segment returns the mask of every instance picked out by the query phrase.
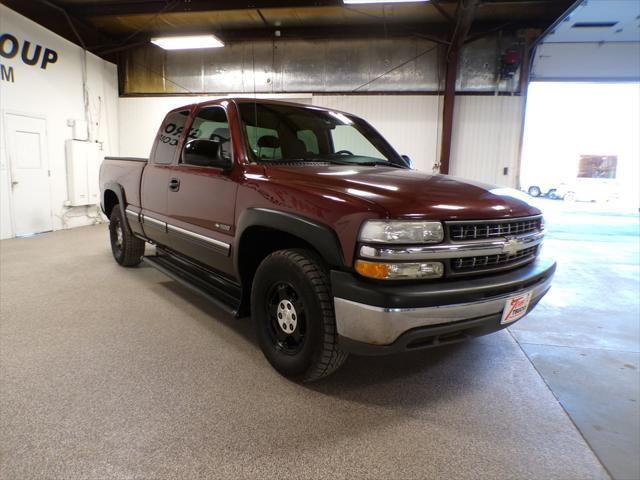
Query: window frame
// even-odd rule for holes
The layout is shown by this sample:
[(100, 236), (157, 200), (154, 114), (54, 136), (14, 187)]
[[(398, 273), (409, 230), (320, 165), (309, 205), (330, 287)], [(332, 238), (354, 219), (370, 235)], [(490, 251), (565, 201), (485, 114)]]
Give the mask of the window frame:
[[(226, 117), (229, 130), (229, 136), (230, 154), (232, 167), (236, 165), (234, 150), (234, 144), (233, 137), (234, 138), (227, 108), (223, 105), (219, 104), (203, 104), (192, 110), (188, 123), (189, 128), (184, 130), (190, 133), (193, 124), (201, 111), (205, 109), (214, 108), (222, 109)], [(183, 136), (178, 155), (176, 160), (176, 164), (181, 167), (197, 168), (202, 169), (202, 168), (220, 170), (220, 167), (214, 166), (208, 166), (196, 165), (185, 163), (182, 160), (184, 149), (189, 139), (189, 138), (183, 130)]]

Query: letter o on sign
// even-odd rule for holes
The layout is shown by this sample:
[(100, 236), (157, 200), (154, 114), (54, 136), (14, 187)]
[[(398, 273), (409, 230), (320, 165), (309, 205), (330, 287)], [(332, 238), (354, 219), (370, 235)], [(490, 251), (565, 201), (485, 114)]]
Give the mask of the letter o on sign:
[(0, 55), (5, 58), (13, 58), (18, 53), (19, 47), (19, 43), (17, 39), (13, 36), (9, 34), (4, 34), (0, 36)]

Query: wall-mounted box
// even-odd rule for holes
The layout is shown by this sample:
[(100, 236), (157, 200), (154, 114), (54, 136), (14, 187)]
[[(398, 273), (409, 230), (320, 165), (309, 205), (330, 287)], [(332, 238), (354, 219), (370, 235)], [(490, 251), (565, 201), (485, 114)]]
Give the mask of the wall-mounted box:
[(76, 140), (85, 141), (89, 140), (88, 131), (88, 122), (84, 120), (70, 119), (66, 121), (68, 126), (72, 128), (72, 139)]
[(94, 205), (99, 203), (99, 189), (98, 178), (101, 159), (98, 145), (92, 142), (73, 140), (67, 140), (65, 145), (66, 149), (67, 180), (68, 190), (68, 206), (75, 206)]

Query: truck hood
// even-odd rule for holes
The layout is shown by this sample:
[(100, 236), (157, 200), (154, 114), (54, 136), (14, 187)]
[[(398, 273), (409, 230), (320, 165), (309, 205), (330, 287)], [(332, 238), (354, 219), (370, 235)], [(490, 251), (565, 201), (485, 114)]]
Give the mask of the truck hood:
[(265, 172), (271, 181), (287, 186), (298, 186), (308, 192), (318, 191), (319, 194), (326, 194), (328, 190), (342, 197), (354, 197), (377, 205), (386, 211), (389, 218), (413, 218), (447, 220), (463, 219), (493, 219), (537, 215), (540, 211), (528, 203), (526, 194), (510, 188), (501, 188), (444, 175), (434, 175), (418, 171), (381, 166), (338, 166), (322, 164), (291, 165), (265, 166)]

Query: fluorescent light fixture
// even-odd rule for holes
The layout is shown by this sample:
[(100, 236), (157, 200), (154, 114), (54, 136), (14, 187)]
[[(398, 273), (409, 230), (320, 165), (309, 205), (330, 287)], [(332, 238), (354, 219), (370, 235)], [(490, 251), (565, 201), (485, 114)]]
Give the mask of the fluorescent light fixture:
[(151, 43), (152, 43), (166, 50), (202, 49), (209, 48), (219, 48), (224, 46), (224, 43), (214, 35), (210, 34), (206, 35), (173, 36), (151, 38)]
[(343, 0), (343, 4), (376, 4), (399, 3), (420, 3), (418, 2), (425, 3), (431, 0)]

